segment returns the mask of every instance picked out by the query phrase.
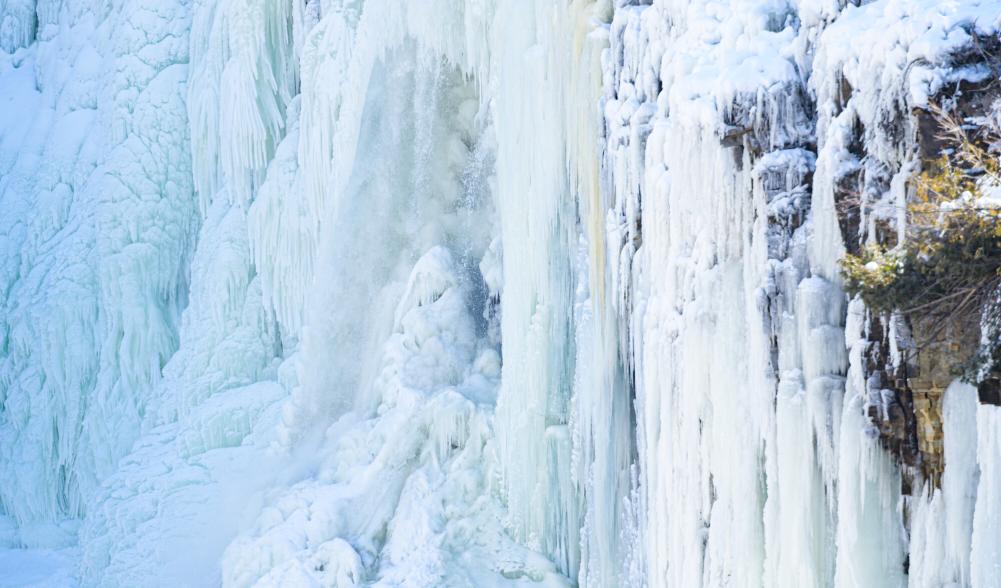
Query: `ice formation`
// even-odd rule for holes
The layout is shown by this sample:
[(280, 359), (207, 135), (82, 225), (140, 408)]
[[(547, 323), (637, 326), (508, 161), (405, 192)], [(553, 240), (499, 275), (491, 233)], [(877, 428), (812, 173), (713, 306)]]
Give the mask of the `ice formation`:
[[(936, 484), (915, 475), (882, 447), (875, 419), (895, 401), (871, 371), (873, 327), (865, 307), (842, 292), (837, 263), (850, 243), (873, 239), (884, 222), (906, 239), (906, 181), (919, 166), (917, 110), (944, 89), (996, 76), (978, 60), (955, 57), (1001, 29), (999, 0), (175, 0), (0, 0), (0, 585), (187, 586), (1001, 586), (1001, 408), (977, 402), (976, 390), (956, 380), (945, 391), (942, 417), (945, 468)], [(848, 231), (839, 224), (838, 189), (849, 178), (858, 184), (863, 216)]]

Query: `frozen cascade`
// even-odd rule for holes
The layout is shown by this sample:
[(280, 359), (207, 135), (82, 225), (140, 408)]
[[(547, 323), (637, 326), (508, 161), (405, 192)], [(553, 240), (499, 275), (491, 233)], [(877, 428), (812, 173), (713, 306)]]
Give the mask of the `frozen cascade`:
[[(970, 47), (1001, 29), (999, 0), (640, 0), (0, 0), (0, 563), (16, 548), (60, 549), (83, 586), (954, 586), (1001, 587), (1001, 408), (978, 402), (975, 388), (955, 380), (943, 394), (943, 472), (935, 481), (884, 444), (885, 424), (902, 403), (880, 364), (901, 364), (905, 325), (876, 318), (841, 289), (837, 262), (846, 251), (889, 234), (906, 239), (907, 180), (921, 165), (920, 109), (945, 91), (993, 75)], [(843, 197), (849, 187), (859, 200), (858, 217), (846, 223)]]
[(25, 2), (5, 2), (0, 11), (5, 32), (36, 22), (38, 43), (2, 56), (4, 104), (0, 189), (3, 213), (0, 224), (3, 246), (0, 377), (3, 409), (0, 413), (0, 479), (0, 505), (20, 530), (18, 541), (27, 545), (63, 540), (67, 526), (46, 524), (86, 513), (85, 503), (135, 440), (166, 362), (177, 348), (177, 326), (188, 296), (187, 271), (197, 229), (197, 209), (193, 206), (184, 97), (189, 14), (183, 2), (164, 2), (155, 9), (138, 3), (63, 2), (42, 0), (25, 12)]

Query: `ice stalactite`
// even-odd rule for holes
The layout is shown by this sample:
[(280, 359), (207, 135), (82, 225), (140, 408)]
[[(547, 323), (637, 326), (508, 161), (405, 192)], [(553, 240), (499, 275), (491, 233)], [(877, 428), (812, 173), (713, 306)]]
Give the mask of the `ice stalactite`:
[(0, 50), (12, 54), (16, 49), (29, 46), (35, 39), (38, 24), (37, 19), (35, 0), (4, 0), (3, 4), (0, 4)]
[(292, 41), (293, 22), (291, 2), (203, 2), (195, 2), (192, 29), (192, 71), (187, 100), (192, 132), (192, 157), (195, 186), (201, 197), (203, 209), (223, 184), (227, 185), (231, 199), (246, 205), (263, 181), (267, 168), (283, 135), (287, 107), (298, 87), (298, 66)]
[[(976, 452), (979, 477), (974, 508), (970, 563), (970, 583), (974, 586), (996, 586), (1001, 580), (1001, 564), (998, 557), (998, 542), (1001, 538), (1001, 515), (997, 506), (1001, 497), (1001, 482), (998, 470), (998, 458), (1001, 454), (1001, 439), (999, 433), (1001, 422), (1001, 412), (997, 406), (979, 406), (977, 410), (976, 423), (977, 439)], [(953, 513), (956, 518), (949, 521), (953, 525), (964, 520), (969, 512), (960, 506)], [(956, 499), (961, 500), (963, 496), (957, 493)], [(960, 527), (956, 530), (961, 532), (967, 530)], [(970, 481), (968, 473), (964, 481)], [(968, 454), (963, 456), (963, 460), (968, 459)], [(963, 424), (969, 426), (968, 421)]]
[(866, 347), (861, 328), (861, 308), (855, 308), (856, 315), (846, 331), (853, 356), (846, 383), (844, 408), (840, 436), (837, 497), (837, 551), (835, 583), (841, 586), (866, 585), (874, 582), (891, 586), (906, 586), (903, 566), (905, 546), (898, 510), (901, 504), (899, 468), (877, 443), (878, 433), (865, 416), (868, 394), (879, 391), (870, 389), (871, 379), (865, 376), (863, 351)]
[[(630, 450), (628, 398), (623, 396), (622, 371), (614, 344), (614, 319), (605, 306), (603, 264), (590, 276), (582, 269), (580, 287), (575, 284), (574, 254), (578, 250), (575, 202), (583, 200), (591, 214), (602, 218), (597, 181), (599, 151), (587, 139), (599, 133), (597, 99), (601, 53), (607, 39), (587, 31), (607, 10), (602, 3), (574, 2), (560, 8), (541, 3), (527, 13), (511, 4), (502, 5), (496, 26), (504, 35), (495, 125), (498, 130), (498, 202), (505, 267), (501, 306), (504, 363), (501, 393), (498, 402), (498, 441), (506, 502), (516, 536), (555, 558), (565, 573), (575, 577), (580, 562), (580, 581), (602, 582), (618, 574), (624, 554), (619, 553), (618, 531), (622, 521), (622, 499), (628, 494)], [(597, 282), (575, 317), (575, 289), (586, 295), (588, 278)], [(590, 232), (596, 248), (603, 247), (602, 221)], [(527, 85), (543, 89), (531, 95), (516, 90)], [(578, 331), (574, 320), (590, 321), (587, 327)], [(608, 534), (587, 532), (588, 527), (611, 530)], [(584, 370), (584, 377), (574, 379), (575, 369)], [(539, 53), (526, 63), (525, 53)]]
[[(802, 82), (791, 64), (775, 53), (776, 46), (793, 39), (792, 31), (767, 29), (773, 17), (766, 7), (744, 6), (744, 31), (722, 28), (716, 37), (700, 41), (697, 36), (719, 18), (694, 6), (689, 11), (656, 5), (618, 10), (612, 25), (612, 61), (605, 109), (611, 157), (607, 165), (617, 204), (615, 221), (637, 236), (621, 243), (623, 257), (640, 242), (629, 273), (619, 272), (618, 289), (632, 300), (631, 347), (636, 367), (636, 402), (641, 490), (646, 509), (641, 515), (646, 581), (653, 585), (719, 585), (732, 575), (747, 585), (824, 582), (832, 550), (823, 530), (828, 523), (825, 479), (815, 457), (831, 434), (821, 413), (817, 444), (789, 443), (793, 439), (814, 437), (813, 410), (825, 411), (832, 388), (837, 388), (839, 345), (836, 314), (806, 309), (816, 320), (800, 320), (798, 283), (807, 273), (802, 227), (809, 204), (807, 181), (813, 170), (813, 155), (806, 151), (811, 132)], [(828, 348), (811, 353), (806, 341), (818, 329)], [(830, 335), (823, 327), (834, 322)]]
[[(961, 586), (972, 585), (971, 568), (971, 550), (973, 535), (973, 520), (979, 480), (977, 428), (978, 411), (976, 390), (972, 386), (954, 382), (945, 393), (943, 413), (944, 422), (945, 468), (940, 489), (928, 486), (911, 503), (914, 510), (910, 544), (911, 586), (926, 587), (954, 584)], [(989, 578), (998, 576), (989, 569), (987, 577), (976, 578), (976, 585), (991, 586)]]

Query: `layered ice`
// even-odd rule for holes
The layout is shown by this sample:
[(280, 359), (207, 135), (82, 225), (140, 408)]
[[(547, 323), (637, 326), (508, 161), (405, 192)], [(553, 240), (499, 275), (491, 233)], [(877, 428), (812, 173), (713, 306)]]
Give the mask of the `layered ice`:
[[(0, 0), (0, 430), (0, 548), (40, 548), (0, 554), (0, 584), (46, 580), (30, 570), (52, 565), (50, 579), (90, 586), (997, 586), (1001, 580), (1001, 440), (998, 407), (978, 404), (974, 388), (955, 381), (944, 394), (942, 483), (903, 488), (910, 474), (881, 446), (873, 419), (891, 393), (870, 376), (874, 317), (841, 290), (837, 261), (851, 244), (871, 240), (886, 225), (906, 239), (907, 180), (918, 167), (915, 109), (959, 82), (983, 82), (991, 72), (954, 56), (998, 29), (998, 1), (877, 0), (862, 4), (816, 0), (614, 0), (191, 0), (133, 1)], [(851, 233), (839, 224), (837, 197), (848, 179), (857, 183), (863, 217)]]
[[(186, 5), (169, 1), (154, 7), (119, 2), (105, 11), (102, 3), (45, 1), (37, 3), (5, 2), (0, 12), (5, 32), (26, 25), (37, 33), (37, 43), (1, 54), (4, 97), (0, 191), (4, 214), (0, 223), (3, 247), (0, 377), (3, 409), (0, 413), (1, 510), (20, 528), (18, 543), (29, 545), (59, 540), (55, 521), (85, 515), (86, 503), (136, 438), (164, 365), (177, 348), (177, 327), (188, 296), (187, 270), (199, 222), (193, 202), (184, 96), (188, 50)], [(34, 25), (25, 21), (25, 8), (36, 17)]]

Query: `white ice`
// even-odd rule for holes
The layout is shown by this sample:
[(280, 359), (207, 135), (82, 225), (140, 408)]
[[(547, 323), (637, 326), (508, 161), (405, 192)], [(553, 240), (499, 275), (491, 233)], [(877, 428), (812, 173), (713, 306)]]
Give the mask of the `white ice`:
[(912, 110), (957, 80), (985, 80), (983, 67), (950, 67), (951, 52), (999, 29), (999, 1), (876, 0), (859, 5), (831, 0), (405, 0), (0, 0), (0, 586), (846, 586), (1001, 586), (1001, 414), (957, 381), (944, 396), (946, 469), (940, 486), (901, 496), (901, 467), (880, 447), (867, 411), (880, 409), (884, 392), (866, 374), (867, 310), (841, 290), (836, 263), (845, 250), (834, 201), (837, 183), (861, 171), (866, 214), (857, 237), (868, 240), (877, 221), (891, 221), (906, 238), (901, 206), (915, 165)]

